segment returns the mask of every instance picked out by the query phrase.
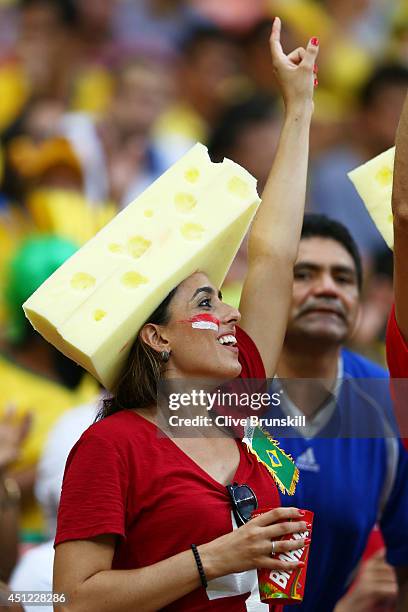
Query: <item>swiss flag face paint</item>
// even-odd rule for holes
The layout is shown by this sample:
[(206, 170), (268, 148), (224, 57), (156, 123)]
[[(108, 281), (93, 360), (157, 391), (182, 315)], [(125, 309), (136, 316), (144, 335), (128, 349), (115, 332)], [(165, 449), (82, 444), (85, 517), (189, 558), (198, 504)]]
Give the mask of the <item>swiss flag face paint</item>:
[(218, 333), (220, 324), (220, 321), (215, 317), (209, 314), (201, 314), (195, 316), (191, 318), (180, 322), (186, 323), (190, 323), (193, 329), (210, 330), (214, 331)]

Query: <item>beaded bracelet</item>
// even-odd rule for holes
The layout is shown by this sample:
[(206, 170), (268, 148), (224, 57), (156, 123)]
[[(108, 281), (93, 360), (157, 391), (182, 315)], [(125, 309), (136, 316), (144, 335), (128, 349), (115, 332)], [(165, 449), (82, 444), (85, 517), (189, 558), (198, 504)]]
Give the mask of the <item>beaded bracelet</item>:
[(194, 556), (198, 570), (200, 577), (201, 583), (204, 588), (207, 588), (208, 583), (199, 553), (195, 544), (192, 544), (191, 546)]

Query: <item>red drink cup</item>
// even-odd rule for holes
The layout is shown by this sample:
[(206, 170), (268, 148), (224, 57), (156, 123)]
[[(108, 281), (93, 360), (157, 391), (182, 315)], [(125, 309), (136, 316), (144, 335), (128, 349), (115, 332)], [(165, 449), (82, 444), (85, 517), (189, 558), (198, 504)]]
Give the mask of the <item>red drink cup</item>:
[[(303, 602), (309, 551), (309, 546), (306, 546), (301, 549), (289, 552), (276, 553), (275, 557), (280, 560), (289, 562), (302, 561), (305, 565), (289, 571), (285, 570), (258, 569), (258, 582), (260, 597), (261, 601), (265, 603), (281, 603), (284, 605), (291, 605)], [(304, 538), (311, 538), (312, 534), (312, 527), (311, 529), (299, 534), (288, 534), (281, 537), (279, 541)], [(305, 514), (302, 520), (312, 525), (314, 513), (304, 509)], [(273, 509), (273, 507), (256, 509), (252, 514), (253, 518)]]

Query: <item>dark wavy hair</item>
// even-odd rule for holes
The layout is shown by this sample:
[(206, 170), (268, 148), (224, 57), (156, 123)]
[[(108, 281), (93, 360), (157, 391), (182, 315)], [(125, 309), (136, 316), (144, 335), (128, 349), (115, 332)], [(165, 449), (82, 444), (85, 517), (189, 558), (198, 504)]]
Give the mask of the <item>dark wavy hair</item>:
[[(165, 364), (161, 359), (159, 353), (142, 341), (139, 333), (134, 341), (125, 365), (112, 390), (112, 394), (103, 401), (102, 406), (97, 415), (96, 420), (100, 420), (122, 410), (147, 407), (157, 403), (157, 394), (158, 384), (162, 377)], [(170, 304), (177, 290), (177, 286), (168, 295), (144, 324), (150, 323), (160, 325), (166, 325), (170, 318)]]

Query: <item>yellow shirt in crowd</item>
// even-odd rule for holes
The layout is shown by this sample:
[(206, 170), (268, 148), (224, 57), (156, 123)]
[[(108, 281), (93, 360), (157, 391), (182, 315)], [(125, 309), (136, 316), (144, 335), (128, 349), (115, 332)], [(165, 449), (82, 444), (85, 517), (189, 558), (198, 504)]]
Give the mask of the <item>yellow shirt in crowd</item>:
[[(39, 375), (19, 366), (7, 359), (4, 355), (0, 355), (0, 416), (4, 414), (6, 407), (11, 403), (15, 405), (17, 410), (17, 417), (21, 417), (28, 411), (32, 413), (33, 417), (31, 429), (23, 445), (20, 458), (11, 467), (13, 471), (23, 471), (36, 465), (40, 457), (46, 441), (48, 433), (61, 415), (67, 410), (80, 404), (92, 401), (98, 394), (99, 390), (96, 381), (86, 374), (81, 383), (74, 391), (66, 388), (54, 381)], [(44, 535), (44, 520), (40, 508), (35, 502), (22, 508), (21, 530), (22, 529), (22, 540), (39, 539)]]

